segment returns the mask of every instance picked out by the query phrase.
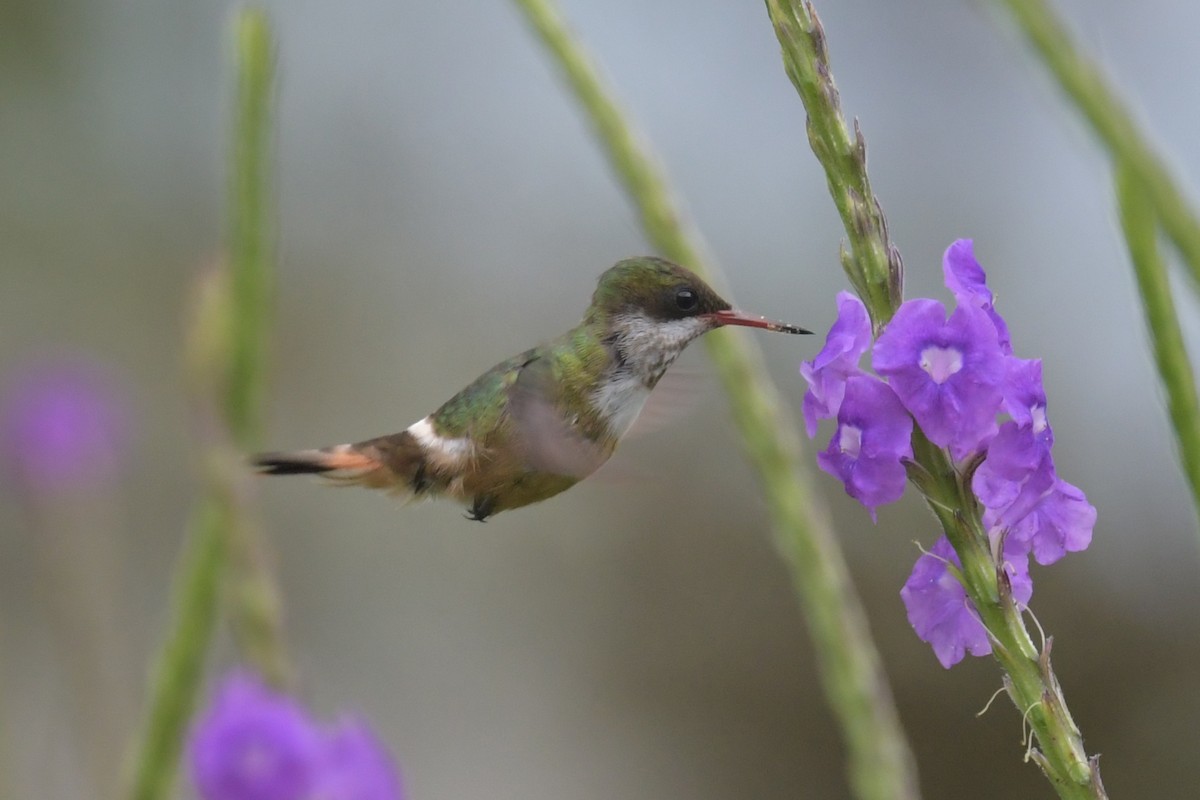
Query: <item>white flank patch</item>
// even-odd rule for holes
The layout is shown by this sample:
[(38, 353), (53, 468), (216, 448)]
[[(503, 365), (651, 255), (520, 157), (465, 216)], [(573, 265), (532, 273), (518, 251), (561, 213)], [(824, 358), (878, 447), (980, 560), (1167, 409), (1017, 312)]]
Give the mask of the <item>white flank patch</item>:
[(619, 438), (624, 435), (639, 415), (650, 393), (641, 377), (633, 373), (625, 373), (616, 380), (602, 383), (592, 395), (591, 402), (593, 407), (615, 437)]
[(438, 434), (434, 429), (431, 418), (428, 416), (410, 426), (407, 430), (425, 449), (430, 458), (444, 466), (457, 466), (470, 459), (473, 454), (474, 444), (469, 437), (449, 438)]

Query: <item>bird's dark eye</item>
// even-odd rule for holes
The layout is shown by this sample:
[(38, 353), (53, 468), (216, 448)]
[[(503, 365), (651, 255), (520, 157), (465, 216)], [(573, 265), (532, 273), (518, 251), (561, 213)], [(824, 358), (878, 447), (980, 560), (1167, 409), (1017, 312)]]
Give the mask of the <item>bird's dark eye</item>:
[(675, 300), (678, 308), (684, 311), (688, 311), (693, 309), (697, 306), (699, 299), (697, 292), (693, 289), (686, 287), (677, 290)]

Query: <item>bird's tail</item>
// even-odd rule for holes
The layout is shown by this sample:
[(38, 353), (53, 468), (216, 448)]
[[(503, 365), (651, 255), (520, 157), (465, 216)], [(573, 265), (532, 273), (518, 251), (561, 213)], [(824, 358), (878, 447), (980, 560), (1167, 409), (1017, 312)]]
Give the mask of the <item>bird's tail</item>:
[(317, 449), (257, 454), (251, 457), (251, 463), (261, 474), (278, 475), (315, 474), (343, 485), (357, 485), (375, 489), (386, 489), (406, 493), (422, 487), (418, 486), (423, 453), (406, 432), (395, 436), (383, 437), (355, 444), (343, 444)]

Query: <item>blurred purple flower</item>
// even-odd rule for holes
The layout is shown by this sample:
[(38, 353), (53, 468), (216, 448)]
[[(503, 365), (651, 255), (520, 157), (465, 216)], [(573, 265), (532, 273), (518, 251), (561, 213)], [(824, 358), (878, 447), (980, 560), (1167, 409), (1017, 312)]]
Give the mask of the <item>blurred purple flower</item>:
[(313, 797), (332, 800), (397, 800), (403, 796), (397, 774), (389, 754), (365, 722), (357, 717), (351, 717), (341, 721), (326, 737), (324, 765), (316, 781)]
[(842, 402), (847, 379), (852, 375), (863, 374), (858, 364), (872, 341), (870, 320), (865, 307), (858, 298), (847, 292), (839, 292), (837, 296), (838, 315), (826, 338), (824, 347), (811, 362), (802, 362), (800, 372), (810, 386), (804, 396), (802, 409), (809, 438), (815, 436), (819, 419), (836, 418)]
[(237, 671), (227, 676), (217, 689), (209, 709), (192, 725), (188, 746), (192, 778), (203, 800), (399, 800), (403, 797), (396, 771), (385, 749), (362, 720), (350, 719), (329, 730), (319, 726), (295, 699), (271, 689), (250, 672)]
[[(906, 608), (909, 621), (920, 639), (931, 645), (940, 663), (947, 669), (962, 660), (967, 653), (978, 656), (991, 653), (990, 641), (974, 607), (957, 577), (949, 570), (949, 563), (960, 569), (961, 563), (946, 537), (942, 535), (929, 552), (918, 557), (911, 574), (900, 593)], [(1012, 553), (1006, 542), (1004, 570), (1008, 577), (1014, 599), (1021, 606), (1027, 605), (1032, 593), (1032, 582), (1028, 573), (1028, 559), (1018, 548)]]
[(993, 304), (994, 300), (993, 295), (986, 285), (986, 274), (973, 254), (973, 241), (969, 239), (958, 239), (944, 252), (943, 263), (944, 282), (954, 296), (957, 304), (973, 306), (982, 309), (991, 320), (997, 333), (998, 342), (1002, 352), (1006, 355), (1012, 355), (1011, 340), (1007, 324), (995, 310)]
[(226, 678), (217, 690), (210, 708), (194, 725), (188, 744), (193, 777), (200, 794), (205, 800), (300, 800), (308, 795), (314, 779), (321, 752), (321, 737), (305, 711), (296, 701), (269, 688), (256, 677), (246, 672), (235, 672)]
[(875, 519), (875, 507), (898, 500), (903, 492), (907, 478), (903, 460), (912, 458), (911, 440), (913, 421), (889, 386), (873, 376), (864, 374), (852, 376), (846, 381), (843, 398), (838, 414), (838, 426), (828, 448), (817, 456), (820, 468), (843, 481), (848, 494), (866, 506)]
[(61, 358), (35, 364), (7, 376), (6, 388), (0, 410), (0, 442), (4, 462), (28, 488), (47, 492), (87, 485), (110, 474), (115, 467), (127, 432), (127, 422), (116, 386), (116, 380), (100, 363), (80, 358)]
[(1002, 402), (1001, 386), (1005, 376), (1006, 364), (998, 343), (996, 329), (983, 311), (973, 306), (959, 305), (947, 320), (944, 305), (930, 299), (915, 299), (903, 303), (875, 344), (872, 362), (876, 372), (885, 377), (930, 441), (940, 446), (948, 446), (957, 460), (974, 451), (996, 431), (995, 419)]

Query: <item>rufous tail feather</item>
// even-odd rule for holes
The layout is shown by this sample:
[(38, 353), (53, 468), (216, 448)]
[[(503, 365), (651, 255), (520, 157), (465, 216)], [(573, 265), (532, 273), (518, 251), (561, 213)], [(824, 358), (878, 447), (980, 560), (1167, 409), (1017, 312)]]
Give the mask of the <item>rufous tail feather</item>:
[(314, 474), (339, 483), (366, 486), (370, 488), (393, 488), (397, 482), (397, 477), (380, 460), (348, 443), (325, 448), (295, 451), (258, 454), (252, 457), (252, 463), (262, 474), (279, 475)]
[(251, 457), (251, 462), (261, 474), (278, 475), (314, 474), (343, 485), (356, 485), (377, 489), (387, 489), (403, 493), (422, 491), (423, 455), (408, 432), (352, 444), (344, 444), (318, 449), (257, 454)]

